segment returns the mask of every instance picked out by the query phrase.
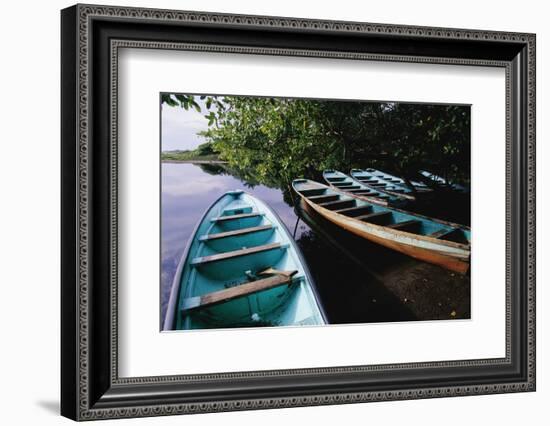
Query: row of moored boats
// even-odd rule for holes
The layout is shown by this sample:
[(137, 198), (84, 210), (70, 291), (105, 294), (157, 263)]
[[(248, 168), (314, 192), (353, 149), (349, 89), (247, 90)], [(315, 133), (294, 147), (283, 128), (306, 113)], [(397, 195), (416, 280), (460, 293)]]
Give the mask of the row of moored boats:
[[(238, 190), (225, 193), (212, 204), (198, 223), (182, 257), (175, 276), (163, 326), (165, 330), (290, 325), (311, 325), (326, 324), (327, 320), (310, 273), (297, 245), (280, 218), (267, 204), (246, 192)], [(406, 182), (402, 179), (374, 169), (352, 169), (349, 175), (335, 170), (326, 170), (323, 174), (326, 184), (304, 179), (293, 180), (293, 189), (305, 203), (323, 217), (352, 233), (373, 242), (420, 260), (435, 264), (456, 272), (465, 273), (469, 270), (470, 250), (470, 228), (402, 210), (410, 203), (433, 191), (429, 186), (419, 181)], [(452, 187), (457, 191), (466, 191), (463, 187)]]

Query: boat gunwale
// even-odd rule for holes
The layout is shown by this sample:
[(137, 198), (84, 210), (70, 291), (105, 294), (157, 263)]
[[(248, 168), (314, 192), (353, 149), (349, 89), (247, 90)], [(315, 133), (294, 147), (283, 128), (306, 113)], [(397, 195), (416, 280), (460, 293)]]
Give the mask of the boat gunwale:
[[(322, 209), (322, 214), (325, 216), (341, 216), (351, 220), (356, 223), (360, 223), (375, 230), (381, 231), (398, 236), (406, 236), (412, 239), (415, 239), (453, 248), (461, 249), (470, 252), (470, 248), (471, 244), (464, 244), (413, 233), (408, 232), (396, 229), (392, 229), (382, 225), (361, 221), (353, 217), (346, 216), (325, 208), (311, 201), (299, 192), (293, 183), (293, 187), (300, 196), (303, 199), (316, 210)], [(429, 220), (434, 220), (423, 216), (391, 207), (391, 209), (411, 216), (415, 216), (425, 218)], [(439, 221), (448, 226), (450, 226), (450, 222)], [(402, 242), (398, 242), (400, 244), (411, 245)], [(349, 195), (339, 191), (337, 191), (344, 195)], [(456, 257), (452, 254), (449, 254), (449, 256)], [(457, 223), (457, 227), (462, 228)], [(316, 183), (325, 186), (327, 185)]]

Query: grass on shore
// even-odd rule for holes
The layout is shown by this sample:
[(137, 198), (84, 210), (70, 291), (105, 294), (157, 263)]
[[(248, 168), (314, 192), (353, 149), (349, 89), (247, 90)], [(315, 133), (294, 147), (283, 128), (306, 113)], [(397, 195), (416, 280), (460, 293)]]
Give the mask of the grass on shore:
[(161, 160), (182, 161), (219, 161), (218, 155), (214, 153), (206, 155), (202, 155), (196, 150), (188, 150), (186, 151), (163, 151), (161, 154)]

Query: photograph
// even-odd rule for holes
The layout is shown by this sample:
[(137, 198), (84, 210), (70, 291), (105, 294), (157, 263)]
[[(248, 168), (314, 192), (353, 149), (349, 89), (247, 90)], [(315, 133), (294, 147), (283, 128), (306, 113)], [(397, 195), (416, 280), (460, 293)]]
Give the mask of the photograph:
[(293, 326), (320, 326), (410, 321), (467, 320), (471, 318), (470, 263), (471, 105), (437, 104), (383, 100), (320, 99), (161, 92), (160, 97), (160, 243), (160, 330), (167, 331)]

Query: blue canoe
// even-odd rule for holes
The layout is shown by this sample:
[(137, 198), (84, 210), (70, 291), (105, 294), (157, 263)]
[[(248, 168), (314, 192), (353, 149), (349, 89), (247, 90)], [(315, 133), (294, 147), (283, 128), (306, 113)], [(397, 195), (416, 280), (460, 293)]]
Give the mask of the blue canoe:
[(455, 183), (450, 182), (440, 176), (425, 170), (420, 170), (419, 172), (423, 177), (425, 179), (434, 186), (439, 189), (449, 189), (457, 192), (466, 194), (470, 192), (468, 188), (462, 185)]
[(334, 170), (325, 170), (323, 173), (323, 178), (329, 185), (342, 191), (350, 194), (369, 202), (386, 206), (388, 205), (402, 207), (408, 202), (407, 198), (397, 195), (390, 194), (369, 186), (341, 172)]
[(229, 191), (217, 199), (205, 213), (196, 228), (181, 259), (173, 283), (163, 328), (165, 330), (178, 330), (243, 327), (320, 325), (327, 323), (311, 276), (295, 242), (275, 212), (262, 201), (243, 191)]
[(421, 193), (428, 193), (433, 191), (428, 186), (423, 183), (415, 181), (411, 182), (415, 186), (415, 191), (412, 190), (403, 179), (381, 171), (371, 168), (365, 169), (352, 169), (350, 174), (355, 179), (369, 186), (386, 192), (390, 194), (399, 195), (410, 199), (415, 200), (417, 195)]

